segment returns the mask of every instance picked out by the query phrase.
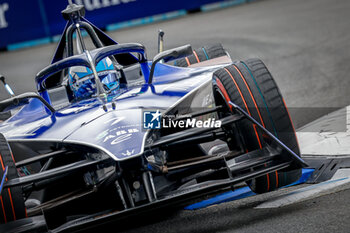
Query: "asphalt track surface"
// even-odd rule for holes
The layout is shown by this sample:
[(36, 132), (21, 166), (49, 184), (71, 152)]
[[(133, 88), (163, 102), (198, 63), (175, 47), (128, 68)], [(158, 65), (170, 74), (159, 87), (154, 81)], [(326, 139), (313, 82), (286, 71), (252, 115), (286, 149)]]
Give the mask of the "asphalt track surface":
[[(159, 27), (166, 32), (165, 41), (166, 49), (190, 43), (194, 48), (219, 42), (228, 50), (234, 60), (242, 60), (253, 57), (259, 57), (266, 63), (280, 88), (291, 111), (295, 125), (299, 127), (332, 110), (349, 105), (350, 84), (349, 80), (350, 66), (350, 1), (344, 0), (264, 0), (256, 2), (211, 12), (193, 14), (173, 20), (108, 33), (119, 42), (139, 42), (146, 45), (150, 59), (156, 52), (157, 31)], [(172, 214), (148, 216), (154, 221), (135, 219), (121, 230), (128, 232), (350, 232), (350, 190), (344, 191), (278, 209), (259, 210), (253, 209), (255, 205), (270, 198), (275, 194), (270, 193), (195, 211), (177, 211)], [(34, 76), (42, 68), (49, 63), (55, 48), (53, 44), (23, 50), (0, 53), (0, 73), (4, 74), (16, 93), (34, 90)], [(4, 89), (0, 86), (0, 100), (7, 97)], [(116, 232), (120, 226), (116, 225), (112, 232)]]
[(349, 233), (350, 225), (349, 219), (350, 215), (349, 205), (350, 189), (288, 206), (272, 209), (255, 209), (253, 208), (262, 202), (270, 199), (277, 194), (283, 193), (286, 190), (280, 190), (274, 192), (246, 198), (241, 200), (217, 205), (194, 211), (178, 211), (171, 215), (155, 215), (153, 220), (140, 218), (136, 218), (126, 224), (122, 224), (122, 232), (128, 233), (153, 232), (161, 233), (165, 232), (169, 233), (184, 232), (198, 233), (217, 232), (260, 233), (290, 233), (313, 232), (321, 233), (340, 232)]

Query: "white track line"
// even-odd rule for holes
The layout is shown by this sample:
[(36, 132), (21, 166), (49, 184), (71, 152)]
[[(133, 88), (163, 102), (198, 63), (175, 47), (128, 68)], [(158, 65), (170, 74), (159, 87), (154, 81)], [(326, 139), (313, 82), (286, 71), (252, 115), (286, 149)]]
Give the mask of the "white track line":
[[(345, 112), (346, 110), (346, 130), (342, 132), (322, 132), (321, 130), (318, 132), (308, 132), (307, 128), (305, 128), (300, 132), (297, 133), (300, 145), (301, 154), (306, 155), (328, 155), (337, 156), (346, 155), (350, 155), (350, 106), (347, 106)], [(325, 125), (336, 122), (336, 123), (343, 124), (341, 121), (345, 119), (340, 115), (336, 118), (328, 119), (324, 117), (324, 123)], [(313, 123), (311, 123), (309, 127), (312, 127)], [(317, 122), (318, 124), (321, 122)]]
[(256, 209), (277, 208), (286, 206), (297, 203), (303, 201), (313, 199), (325, 195), (330, 194), (350, 188), (350, 177), (344, 177), (337, 179), (332, 179), (318, 184), (312, 185), (295, 190), (283, 195), (277, 197), (263, 203), (255, 207)]

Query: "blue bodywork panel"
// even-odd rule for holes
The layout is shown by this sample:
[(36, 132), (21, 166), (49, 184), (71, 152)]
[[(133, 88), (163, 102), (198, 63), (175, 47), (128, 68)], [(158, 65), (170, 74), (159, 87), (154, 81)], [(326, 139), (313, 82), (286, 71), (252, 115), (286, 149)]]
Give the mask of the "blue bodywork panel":
[[(103, 101), (98, 98), (93, 98), (70, 104), (64, 108), (58, 109), (56, 113), (51, 114), (39, 100), (33, 99), (16, 114), (6, 121), (0, 124), (0, 132), (2, 132), (10, 143), (13, 141), (49, 141), (78, 144), (90, 146), (103, 151), (116, 160), (123, 160), (137, 156), (143, 153), (143, 149), (147, 132), (143, 127), (142, 112), (145, 109), (158, 109), (164, 112), (173, 106), (185, 99), (188, 94), (199, 89), (205, 85), (211, 85), (212, 74), (219, 66), (214, 66), (202, 68), (181, 68), (159, 63), (156, 69), (154, 80), (152, 85), (145, 84), (136, 86), (121, 88), (118, 94), (108, 96), (107, 100)], [(107, 111), (103, 108), (103, 104), (107, 107)]]

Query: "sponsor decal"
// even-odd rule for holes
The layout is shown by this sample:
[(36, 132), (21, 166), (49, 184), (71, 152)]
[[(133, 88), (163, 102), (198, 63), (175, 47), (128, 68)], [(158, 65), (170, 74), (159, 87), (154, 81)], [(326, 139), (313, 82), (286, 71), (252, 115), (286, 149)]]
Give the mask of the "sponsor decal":
[(5, 2), (6, 3), (0, 4), (0, 29), (5, 28), (9, 27), (8, 26), (8, 23), (6, 19), (6, 13), (9, 9), (9, 4)]
[(123, 156), (130, 156), (134, 154), (135, 150), (134, 149), (130, 151), (128, 150), (127, 149), (125, 153), (122, 153)]
[(103, 143), (110, 143), (111, 145), (115, 145), (128, 140), (132, 138), (132, 135), (139, 132), (139, 129), (135, 128), (128, 128), (130, 129), (125, 129), (116, 131), (113, 129), (109, 131), (105, 131), (98, 135), (97, 138), (98, 139), (103, 139)]
[(121, 121), (125, 119), (125, 117), (114, 117), (116, 118), (112, 118), (108, 120), (105, 122), (103, 123), (106, 124), (111, 123), (111, 126), (113, 126)]
[(103, 8), (114, 6), (122, 4), (126, 4), (131, 2), (135, 2), (137, 0), (75, 0), (76, 5), (77, 4), (84, 5), (86, 9), (86, 10), (91, 11), (98, 9)]
[(112, 136), (111, 134), (110, 138), (112, 138), (116, 137), (115, 139), (111, 141), (111, 145), (115, 145), (128, 140), (131, 139), (132, 135), (131, 133), (127, 133), (129, 134), (125, 134), (115, 137), (117, 136)]

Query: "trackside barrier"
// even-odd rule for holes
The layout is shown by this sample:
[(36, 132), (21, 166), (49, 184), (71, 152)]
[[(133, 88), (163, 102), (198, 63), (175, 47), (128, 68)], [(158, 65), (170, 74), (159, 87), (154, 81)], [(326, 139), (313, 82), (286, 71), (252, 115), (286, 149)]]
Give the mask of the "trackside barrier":
[[(72, 0), (77, 4), (84, 4), (86, 9), (86, 18), (99, 27), (108, 30), (112, 30), (164, 20), (181, 16), (193, 11), (205, 11), (246, 3), (250, 0), (182, 0), (173, 1), (152, 0)], [(61, 12), (67, 5), (68, 1), (64, 0), (0, 0), (0, 49), (7, 49), (11, 50), (55, 41), (55, 36), (61, 34), (66, 22), (60, 16)]]

